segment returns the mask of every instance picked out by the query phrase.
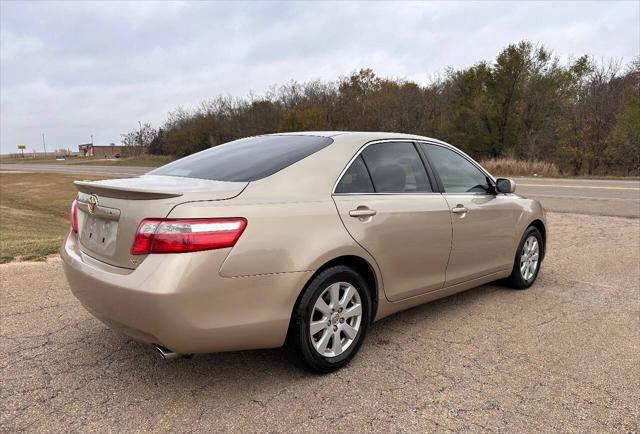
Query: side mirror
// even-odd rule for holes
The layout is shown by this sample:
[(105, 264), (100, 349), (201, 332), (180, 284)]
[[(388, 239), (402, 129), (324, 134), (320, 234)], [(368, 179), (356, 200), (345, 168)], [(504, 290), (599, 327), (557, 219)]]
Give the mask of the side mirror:
[(505, 178), (498, 178), (496, 181), (496, 189), (498, 193), (514, 193), (516, 188), (516, 184), (513, 180)]

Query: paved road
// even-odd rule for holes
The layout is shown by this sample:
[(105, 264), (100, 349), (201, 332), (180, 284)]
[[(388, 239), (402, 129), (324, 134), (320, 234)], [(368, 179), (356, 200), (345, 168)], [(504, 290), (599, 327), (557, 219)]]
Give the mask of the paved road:
[(88, 314), (72, 296), (63, 277), (59, 259), (45, 263), (15, 263), (0, 266), (0, 322), (0, 431), (63, 432), (89, 431), (238, 432), (400, 432), (638, 432), (640, 417), (640, 249), (640, 219), (549, 213), (551, 243), (537, 283), (527, 291), (515, 291), (491, 284), (395, 315), (373, 325), (360, 353), (346, 369), (326, 376), (310, 375), (291, 366), (279, 350), (216, 354), (164, 362), (149, 348), (115, 333)]
[(640, 218), (640, 181), (589, 180), (581, 179), (520, 178), (516, 178), (516, 192), (524, 196), (538, 199), (549, 211), (586, 214), (631, 217)]
[[(640, 181), (625, 181), (569, 179), (533, 178), (516, 178), (517, 193), (540, 200), (547, 210), (558, 212), (630, 217), (640, 218)], [(43, 164), (5, 164), (0, 166), (0, 170), (17, 170), (39, 172), (68, 173), (83, 175), (108, 176), (124, 177), (141, 175), (152, 169), (147, 167), (103, 166), (95, 166)]]
[(12, 164), (0, 164), (0, 171), (7, 171), (11, 170), (41, 173), (58, 173), (99, 176), (112, 177), (129, 177), (141, 175), (155, 168), (152, 167), (120, 166), (79, 165), (61, 164)]

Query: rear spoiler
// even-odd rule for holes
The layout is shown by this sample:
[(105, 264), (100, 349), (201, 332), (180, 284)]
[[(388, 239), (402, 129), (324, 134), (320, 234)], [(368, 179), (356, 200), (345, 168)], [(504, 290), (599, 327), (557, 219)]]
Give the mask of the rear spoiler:
[(169, 198), (182, 196), (183, 192), (172, 192), (153, 189), (137, 188), (135, 187), (111, 185), (94, 181), (75, 181), (74, 183), (78, 191), (89, 194), (96, 194), (101, 196), (125, 199), (135, 199), (140, 200)]

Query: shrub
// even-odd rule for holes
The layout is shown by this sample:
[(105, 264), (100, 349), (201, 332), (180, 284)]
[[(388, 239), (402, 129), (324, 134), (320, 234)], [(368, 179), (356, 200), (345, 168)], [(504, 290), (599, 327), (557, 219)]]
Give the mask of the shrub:
[(559, 177), (561, 173), (557, 165), (553, 163), (534, 160), (518, 160), (510, 158), (498, 158), (482, 161), (480, 164), (493, 175), (498, 177), (517, 176)]

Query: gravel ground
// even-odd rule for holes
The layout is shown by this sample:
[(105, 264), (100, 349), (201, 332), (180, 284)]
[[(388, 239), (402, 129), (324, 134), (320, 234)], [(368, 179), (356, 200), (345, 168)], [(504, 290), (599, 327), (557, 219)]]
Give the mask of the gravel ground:
[(216, 354), (163, 362), (148, 346), (139, 345), (107, 328), (84, 311), (67, 288), (58, 259), (43, 263), (15, 263), (0, 266), (2, 291), (0, 347), (1, 385), (1, 431), (327, 431), (439, 431), (568, 432), (639, 431), (640, 413), (640, 220), (567, 214), (550, 214), (550, 247), (537, 284), (528, 291), (512, 291), (497, 285), (488, 285), (389, 317), (374, 325), (358, 357), (345, 370), (325, 376), (312, 375), (292, 367), (279, 350)]

